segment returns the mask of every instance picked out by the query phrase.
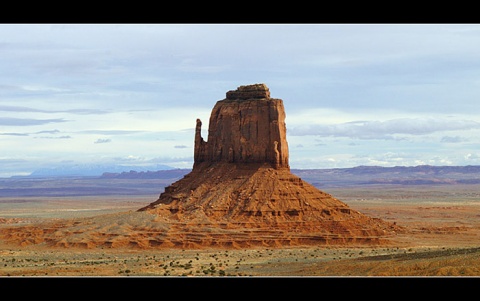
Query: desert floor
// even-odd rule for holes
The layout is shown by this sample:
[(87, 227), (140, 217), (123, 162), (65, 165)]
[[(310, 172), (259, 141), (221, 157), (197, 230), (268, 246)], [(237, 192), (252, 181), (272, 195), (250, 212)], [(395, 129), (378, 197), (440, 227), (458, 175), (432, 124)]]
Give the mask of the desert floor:
[[(438, 185), (418, 186), (371, 186), (322, 189), (344, 202), (352, 208), (370, 216), (394, 222), (409, 229), (408, 234), (400, 234), (392, 239), (388, 246), (306, 246), (275, 248), (180, 250), (176, 249), (152, 249), (148, 250), (100, 248), (94, 249), (51, 249), (38, 245), (22, 247), (8, 244), (0, 240), (0, 276), (5, 277), (68, 277), (150, 277), (246, 277), (335, 277), (370, 276), (389, 277), (393, 276), (410, 277), (475, 277), (480, 276), (480, 189), (475, 185)], [(117, 212), (134, 211), (156, 199), (159, 195), (145, 195), (141, 196), (40, 197), (0, 198), (0, 227), (30, 223), (52, 219), (61, 219), (92, 216)]]

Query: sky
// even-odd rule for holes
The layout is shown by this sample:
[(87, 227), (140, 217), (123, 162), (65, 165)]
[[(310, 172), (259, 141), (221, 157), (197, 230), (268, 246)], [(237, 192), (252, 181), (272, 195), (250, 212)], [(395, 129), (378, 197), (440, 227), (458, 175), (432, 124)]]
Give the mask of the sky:
[(194, 129), (197, 117), (203, 121), (202, 136), (207, 140), (209, 114), (216, 102), (226, 97), (226, 92), (242, 85), (265, 83), (270, 90), (271, 97), (282, 99), (285, 107), (290, 164), (291, 169), (324, 168), (343, 168), (359, 166), (480, 165), (480, 24), (57, 24), (0, 24), (0, 177), (27, 175), (40, 168), (98, 164), (141, 166), (167, 165), (176, 168), (191, 168), (193, 164)]

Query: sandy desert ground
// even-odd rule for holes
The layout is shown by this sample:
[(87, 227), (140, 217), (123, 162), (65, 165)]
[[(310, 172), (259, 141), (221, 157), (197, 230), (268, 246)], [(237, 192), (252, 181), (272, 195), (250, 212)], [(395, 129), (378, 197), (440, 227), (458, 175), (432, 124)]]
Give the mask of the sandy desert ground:
[[(342, 277), (360, 276), (443, 277), (480, 277), (480, 191), (476, 185), (378, 186), (370, 185), (356, 187), (330, 188), (326, 191), (346, 203), (352, 208), (373, 217), (377, 217), (405, 227), (410, 231), (392, 238), (391, 244), (374, 247), (370, 246), (306, 246), (275, 248), (179, 250), (157, 249), (144, 250), (123, 248), (65, 249), (58, 248), (54, 249), (36, 245), (21, 247), (0, 241), (0, 277), (50, 277), (54, 276), (95, 277), (178, 277), (295, 277), (299, 276)], [(24, 224), (56, 219), (66, 219), (134, 211), (156, 199), (157, 195), (131, 196), (43, 197), (0, 198), (0, 227)]]

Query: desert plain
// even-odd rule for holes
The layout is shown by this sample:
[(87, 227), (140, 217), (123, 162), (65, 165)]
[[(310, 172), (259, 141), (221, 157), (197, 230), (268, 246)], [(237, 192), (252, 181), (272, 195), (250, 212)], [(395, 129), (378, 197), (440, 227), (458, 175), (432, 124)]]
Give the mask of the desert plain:
[[(90, 248), (75, 248), (49, 247), (46, 243), (19, 245), (6, 239), (1, 230), (8, 227), (20, 227), (58, 221), (111, 217), (133, 212), (157, 199), (159, 187), (167, 185), (166, 180), (149, 180), (143, 194), (128, 190), (128, 185), (121, 185), (126, 189), (121, 193), (112, 192), (107, 194), (92, 192), (88, 195), (51, 193), (42, 195), (0, 196), (0, 277), (306, 277), (480, 277), (480, 191), (475, 184), (403, 185), (356, 185), (341, 187), (326, 187), (321, 189), (339, 199), (353, 209), (370, 216), (394, 223), (405, 229), (381, 245), (300, 245), (276, 247), (226, 248), (171, 249), (167, 248), (96, 247)], [(134, 185), (135, 181), (129, 181), (130, 185)]]

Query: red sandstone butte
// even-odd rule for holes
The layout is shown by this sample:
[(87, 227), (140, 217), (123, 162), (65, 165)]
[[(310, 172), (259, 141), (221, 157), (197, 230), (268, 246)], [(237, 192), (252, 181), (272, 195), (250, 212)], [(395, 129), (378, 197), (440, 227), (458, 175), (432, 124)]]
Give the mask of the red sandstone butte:
[[(347, 205), (331, 195), (320, 190), (290, 172), (285, 120), (286, 116), (282, 99), (270, 98), (270, 92), (266, 84), (254, 84), (239, 87), (226, 93), (226, 98), (218, 101), (213, 108), (210, 116), (207, 142), (201, 136), (202, 120), (196, 119), (194, 164), (191, 172), (166, 188), (156, 201), (138, 210), (157, 214), (162, 221), (174, 221), (175, 232), (185, 240), (192, 239), (192, 243), (205, 245), (207, 240), (210, 244), (251, 245), (286, 245), (320, 243), (334, 244), (355, 243), (380, 243), (382, 239), (395, 234), (395, 226), (377, 218), (372, 218), (352, 209)], [(196, 233), (189, 236), (181, 231), (181, 224), (189, 225), (188, 230)], [(200, 233), (207, 226), (209, 230), (208, 240), (206, 233)]]
[(271, 98), (269, 89), (264, 83), (239, 87), (226, 93), (226, 98), (216, 103), (210, 117), (207, 142), (201, 136), (201, 120), (196, 120), (194, 162), (192, 171), (166, 188), (157, 200), (138, 210), (85, 218), (67, 219), (45, 223), (0, 228), (0, 240), (22, 246), (32, 245), (45, 245), (50, 247), (111, 248), (228, 248), (273, 247), (311, 245), (351, 245), (366, 244), (370, 245), (389, 244), (389, 238), (403, 229), (394, 224), (362, 214), (331, 195), (318, 189), (290, 172), (288, 148), (286, 137), (285, 112), (282, 100)]

